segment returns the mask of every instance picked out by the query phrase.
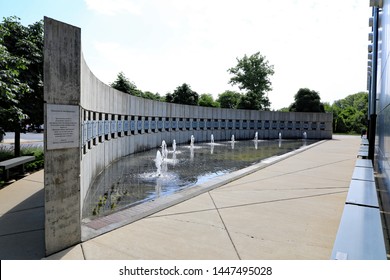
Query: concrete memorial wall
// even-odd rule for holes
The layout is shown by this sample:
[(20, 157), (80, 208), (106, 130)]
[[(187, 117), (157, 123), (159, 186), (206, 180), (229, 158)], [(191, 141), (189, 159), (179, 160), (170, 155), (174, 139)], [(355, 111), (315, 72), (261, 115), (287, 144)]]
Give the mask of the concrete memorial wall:
[(209, 141), (212, 133), (216, 141), (229, 140), (234, 133), (236, 139), (253, 139), (257, 131), (259, 139), (276, 139), (281, 131), (284, 140), (302, 138), (304, 131), (310, 139), (332, 139), (332, 114), (320, 113), (295, 113), (241, 110), (182, 105), (148, 100), (126, 94), (109, 87), (96, 78), (85, 63), (81, 49), (81, 29), (76, 27), (45, 17), (44, 76), (45, 124), (45, 227), (46, 253), (51, 254), (78, 243), (82, 241), (81, 224), (81, 210), (89, 187), (98, 174), (112, 162), (124, 156), (160, 146), (163, 139), (170, 146), (175, 138), (177, 143), (189, 143), (192, 134), (198, 142)]

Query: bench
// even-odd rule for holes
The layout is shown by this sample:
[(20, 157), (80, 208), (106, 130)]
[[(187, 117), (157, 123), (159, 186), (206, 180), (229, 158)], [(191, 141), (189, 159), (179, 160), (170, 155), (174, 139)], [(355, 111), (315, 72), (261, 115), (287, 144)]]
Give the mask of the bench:
[(372, 167), (365, 167), (355, 166), (352, 176), (352, 180), (358, 180), (374, 182), (375, 181), (374, 172)]
[(361, 145), (359, 151), (357, 155), (358, 159), (360, 156), (360, 158), (367, 159), (368, 157), (369, 147), (365, 145)]
[(377, 193), (375, 182), (370, 181), (356, 180), (351, 180), (349, 187), (349, 189), (345, 203), (348, 204), (358, 205), (362, 206), (379, 208)]
[(12, 168), (19, 166), (21, 166), (21, 172), (24, 173), (24, 164), (35, 160), (35, 156), (21, 156), (19, 157), (18, 157), (0, 162), (0, 169), (1, 167), (3, 173), (3, 177), (4, 181), (7, 181), (9, 178), (9, 170)]
[(344, 260), (348, 259), (353, 260), (387, 260), (380, 213), (378, 208), (367, 207), (350, 204), (346, 204), (342, 215), (338, 231), (334, 245), (331, 258), (337, 260)]
[(361, 145), (369, 145), (368, 139), (364, 138), (362, 138)]
[(359, 151), (357, 155), (358, 159), (360, 156), (360, 158), (367, 159), (368, 157), (369, 143), (367, 138), (363, 137), (362, 137), (361, 141), (361, 145)]
[(343, 212), (334, 244), (331, 259), (342, 260), (348, 259), (357, 260), (385, 260), (387, 259), (382, 225), (375, 181), (373, 166), (371, 160), (363, 159), (357, 159), (350, 184)]
[(357, 159), (355, 163), (355, 167), (364, 167), (373, 168), (373, 165), (371, 160), (363, 159)]

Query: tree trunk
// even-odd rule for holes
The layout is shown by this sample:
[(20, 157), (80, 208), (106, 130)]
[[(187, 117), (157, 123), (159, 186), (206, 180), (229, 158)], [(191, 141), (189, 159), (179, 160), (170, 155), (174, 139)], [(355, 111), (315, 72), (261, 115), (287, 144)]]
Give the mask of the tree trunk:
[(20, 155), (20, 129), (19, 127), (15, 129), (14, 150), (14, 155), (15, 157), (19, 157)]

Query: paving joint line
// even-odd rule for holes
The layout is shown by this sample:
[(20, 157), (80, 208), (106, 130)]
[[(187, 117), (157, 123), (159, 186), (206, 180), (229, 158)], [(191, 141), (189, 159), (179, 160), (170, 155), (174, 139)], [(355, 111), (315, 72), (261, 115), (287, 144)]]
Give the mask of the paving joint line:
[(0, 213), (0, 216), (4, 216), (6, 215), (18, 213), (26, 211), (31, 210), (42, 208), (44, 208), (43, 204), (42, 206), (38, 206), (34, 207), (21, 209), (19, 210), (9, 211), (4, 213)]
[(150, 219), (163, 217), (167, 217), (171, 216), (187, 214), (198, 213), (211, 211), (215, 211), (217, 209), (210, 208), (208, 209), (196, 210), (192, 211), (178, 212), (177, 213), (161, 214), (162, 215), (154, 214), (153, 216), (149, 216), (144, 219)]
[(39, 183), (44, 184), (44, 182), (38, 180), (34, 180), (25, 178), (23, 178), (19, 181), (25, 181)]
[[(281, 177), (287, 175), (289, 175), (301, 172), (326, 166), (346, 161), (349, 161), (350, 159), (346, 160), (343, 160), (325, 164), (299, 170), (288, 172), (271, 176), (265, 178), (257, 179), (259, 180), (248, 181), (238, 184), (231, 184), (231, 185), (227, 187), (227, 186), (224, 187), (225, 189), (228, 188), (246, 184), (253, 183), (270, 179)], [(344, 180), (336, 180), (332, 179), (332, 180), (337, 181), (343, 181), (344, 183)]]
[(9, 233), (0, 235), (0, 237), (5, 237), (18, 234), (31, 233), (29, 232), (43, 231), (46, 229), (44, 228), (38, 228), (40, 229), (35, 229), (23, 231)]
[(241, 207), (256, 205), (271, 203), (277, 202), (281, 202), (286, 201), (303, 199), (317, 197), (330, 195), (344, 193), (348, 191), (338, 191), (340, 192), (335, 192), (322, 194), (306, 196), (295, 197), (291, 198), (281, 199), (265, 201), (260, 202), (256, 202), (244, 204), (236, 205), (221, 207), (218, 209), (227, 209)]
[(83, 246), (83, 242), (81, 242), (80, 245), (83, 257), (84, 260), (87, 260)]
[[(233, 192), (253, 192), (272, 191), (292, 191), (311, 190), (328, 190), (345, 189), (349, 189), (349, 187), (321, 187), (319, 188), (285, 188), (271, 189), (267, 188), (246, 190), (239, 190), (241, 189), (233, 190), (228, 190), (226, 191)], [(226, 189), (229, 189), (228, 188), (220, 189), (212, 190), (215, 192), (225, 192)]]
[(209, 195), (215, 207), (223, 225), (227, 233), (229, 238), (236, 253), (239, 260), (241, 260), (240, 254), (239, 254), (234, 242), (226, 225), (219, 211), (219, 209), (216, 204), (210, 192), (208, 192)]
[[(249, 204), (236, 205), (224, 207), (220, 207), (219, 209), (227, 209), (235, 207), (239, 207), (243, 206), (259, 204), (276, 202), (281, 201), (298, 199), (302, 199), (307, 198), (319, 196), (329, 195), (347, 192), (349, 188), (347, 187), (339, 187), (337, 188), (320, 188), (323, 189), (345, 189), (345, 190), (337, 192), (328, 193), (302, 197), (297, 197), (285, 199), (276, 200), (268, 201), (256, 202)], [(210, 208), (209, 209), (205, 209), (192, 211), (179, 212), (160, 215), (156, 215), (145, 217), (148, 219), (173, 216), (178, 215), (183, 215), (188, 214), (205, 212), (217, 210), (218, 209), (214, 209)], [(266, 189), (269, 190), (275, 190), (273, 189)], [(288, 189), (286, 189), (281, 190), (284, 191)], [(304, 189), (298, 189), (301, 190), (306, 190)], [(214, 206), (215, 204), (213, 200)], [(263, 190), (258, 190), (261, 191)]]
[[(184, 223), (190, 223), (190, 224), (206, 226), (215, 228), (219, 229), (226, 230), (224, 227), (220, 227), (217, 225), (208, 224), (204, 223), (194, 222), (187, 220), (175, 218), (173, 218), (169, 220), (172, 220)], [(168, 218), (167, 215), (166, 217)]]

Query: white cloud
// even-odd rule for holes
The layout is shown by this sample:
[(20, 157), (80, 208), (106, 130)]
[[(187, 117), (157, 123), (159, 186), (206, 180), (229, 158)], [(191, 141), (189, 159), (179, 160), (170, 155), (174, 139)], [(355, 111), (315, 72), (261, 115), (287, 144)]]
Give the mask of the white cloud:
[(127, 14), (125, 13), (131, 14), (140, 15), (141, 13), (140, 7), (132, 1), (128, 0), (84, 0), (87, 6), (87, 8), (100, 14), (104, 15), (113, 16), (121, 14)]
[(91, 68), (102, 79), (112, 81), (119, 71), (123, 71), (140, 89), (153, 91), (162, 94), (173, 90), (183, 82), (189, 83), (197, 93), (211, 93), (215, 96), (231, 87), (228, 83), (230, 77), (226, 70), (234, 66), (238, 57), (260, 51), (275, 67), (275, 74), (271, 79), (274, 90), (268, 94), (274, 109), (287, 106), (293, 101), (293, 97), (300, 87), (307, 87), (320, 92), (322, 100), (330, 102), (361, 90), (365, 90), (366, 80), (368, 17), (370, 11), (366, 4), (353, 0), (332, 0), (326, 1), (290, 0), (276, 1), (272, 0), (210, 1), (199, 0), (195, 1), (171, 0), (160, 1), (152, 0), (140, 2), (119, 0), (115, 1), (85, 1), (93, 3), (89, 8), (112, 14), (125, 11), (138, 14), (138, 17), (119, 16), (102, 19), (107, 27), (95, 27), (99, 31), (106, 28), (106, 42), (101, 38), (93, 40), (101, 42), (94, 45), (93, 64)]

